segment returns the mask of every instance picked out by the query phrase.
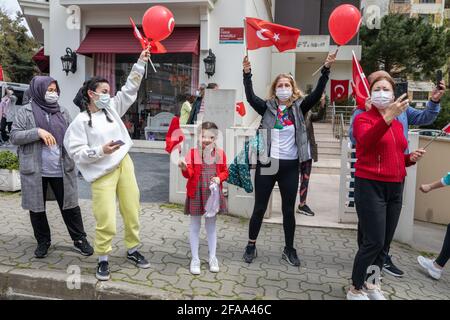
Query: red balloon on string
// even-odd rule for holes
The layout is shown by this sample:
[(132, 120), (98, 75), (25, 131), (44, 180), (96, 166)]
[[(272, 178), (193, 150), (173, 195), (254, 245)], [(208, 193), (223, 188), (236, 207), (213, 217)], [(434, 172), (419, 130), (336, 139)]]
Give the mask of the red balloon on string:
[(329, 18), (328, 25), (331, 36), (336, 43), (341, 46), (347, 44), (358, 32), (360, 27), (361, 21), (361, 14), (359, 10), (354, 6), (349, 4), (343, 4), (334, 9)]
[(166, 39), (173, 32), (175, 24), (174, 18), (172, 12), (168, 9), (166, 7), (157, 5), (150, 8), (144, 13), (142, 24), (144, 32), (146, 37), (154, 41), (160, 41)]

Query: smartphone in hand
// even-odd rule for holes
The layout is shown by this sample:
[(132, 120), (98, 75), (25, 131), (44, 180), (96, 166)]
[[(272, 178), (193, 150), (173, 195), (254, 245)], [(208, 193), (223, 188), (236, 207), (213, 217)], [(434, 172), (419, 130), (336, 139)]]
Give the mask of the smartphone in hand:
[[(395, 85), (394, 96), (395, 94), (395, 99), (397, 99), (403, 95), (403, 94), (408, 93), (408, 82), (404, 81), (402, 82), (397, 82)], [(405, 98), (407, 98), (406, 96)]]
[(437, 88), (440, 89), (441, 89), (440, 83), (442, 80), (443, 75), (442, 70), (437, 70), (436, 75), (436, 83), (435, 83)]
[(114, 146), (117, 145), (121, 146), (125, 144), (122, 140), (116, 140), (118, 141), (112, 141), (114, 142), (110, 145)]

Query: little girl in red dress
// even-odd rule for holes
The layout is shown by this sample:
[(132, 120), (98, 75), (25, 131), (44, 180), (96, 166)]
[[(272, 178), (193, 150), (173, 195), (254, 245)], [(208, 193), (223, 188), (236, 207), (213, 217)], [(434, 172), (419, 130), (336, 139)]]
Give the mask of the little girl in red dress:
[[(200, 274), (199, 243), (200, 230), (202, 217), (208, 209), (206, 205), (209, 197), (212, 193), (211, 190), (218, 186), (218, 194), (216, 194), (219, 198), (218, 212), (209, 212), (205, 219), (205, 227), (208, 239), (209, 257), (209, 266), (211, 272), (219, 272), (219, 265), (216, 255), (216, 245), (217, 241), (216, 228), (216, 218), (215, 213), (223, 213), (227, 211), (226, 201), (222, 191), (222, 182), (228, 179), (228, 172), (226, 156), (223, 150), (217, 147), (215, 143), (217, 138), (218, 130), (217, 125), (211, 122), (202, 122), (199, 138), (199, 147), (190, 149), (184, 160), (180, 160), (179, 167), (181, 168), (183, 176), (188, 179), (186, 187), (187, 193), (185, 208), (185, 214), (191, 215), (190, 228), (190, 242), (192, 259), (190, 265), (190, 272), (195, 275)], [(211, 186), (211, 184), (216, 184), (216, 186)]]

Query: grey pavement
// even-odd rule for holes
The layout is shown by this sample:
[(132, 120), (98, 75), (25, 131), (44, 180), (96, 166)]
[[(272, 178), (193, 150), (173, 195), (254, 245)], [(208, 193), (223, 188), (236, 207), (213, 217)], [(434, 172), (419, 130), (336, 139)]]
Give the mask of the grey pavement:
[[(189, 273), (190, 251), (188, 238), (189, 232), (189, 217), (184, 215), (181, 207), (167, 204), (142, 203), (141, 227), (142, 253), (151, 261), (151, 269), (139, 270), (126, 261), (123, 240), (123, 225), (119, 213), (117, 221), (118, 232), (113, 241), (113, 250), (111, 258), (112, 281), (96, 286), (125, 287), (134, 292), (158, 292), (165, 298), (206, 299), (344, 299), (349, 285), (354, 256), (356, 251), (356, 231), (309, 227), (297, 227), (295, 242), (302, 264), (300, 268), (289, 265), (280, 258), (284, 243), (283, 228), (278, 224), (264, 224), (258, 239), (258, 256), (253, 264), (245, 264), (242, 260), (242, 253), (247, 241), (248, 220), (224, 215), (218, 218), (218, 243), (217, 254), (221, 269), (217, 275), (208, 271), (207, 258), (207, 247), (204, 230), (202, 229), (200, 255), (202, 262), (202, 275), (194, 276)], [(34, 258), (35, 241), (33, 237), (28, 214), (20, 208), (20, 194), (4, 194), (0, 195), (0, 270), (15, 276), (22, 273), (30, 277), (41, 274), (48, 281), (65, 278), (68, 266), (78, 266), (81, 270), (82, 282), (95, 285), (94, 275), (96, 264), (96, 257), (82, 257), (71, 250), (71, 242), (58, 209), (53, 202), (48, 204), (48, 216), (52, 232), (52, 245), (47, 258), (40, 260)], [(384, 275), (382, 287), (390, 299), (450, 299), (450, 279), (449, 272), (444, 273), (440, 281), (431, 280), (418, 266), (416, 259), (419, 252), (405, 245), (393, 243), (391, 251), (397, 264), (405, 271), (405, 277), (400, 280)], [(82, 199), (81, 204), (85, 227), (90, 241), (94, 235), (95, 222), (91, 210), (91, 201)], [(81, 289), (78, 298), (86, 297), (88, 293)]]

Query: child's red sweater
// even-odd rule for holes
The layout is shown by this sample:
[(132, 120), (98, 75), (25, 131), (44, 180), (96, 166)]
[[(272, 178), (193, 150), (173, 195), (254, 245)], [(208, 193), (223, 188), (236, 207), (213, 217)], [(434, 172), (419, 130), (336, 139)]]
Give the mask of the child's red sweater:
[(356, 141), (356, 153), (357, 161), (355, 165), (355, 176), (361, 178), (386, 182), (402, 182), (406, 175), (406, 167), (416, 163), (410, 161), (410, 154), (403, 154), (407, 147), (408, 143), (404, 135), (402, 123), (395, 119), (392, 121), (391, 125), (387, 125), (383, 117), (379, 112), (377, 108), (373, 107), (368, 111), (360, 114), (355, 118), (354, 125), (354, 134)]
[[(186, 156), (185, 158), (187, 165), (187, 169), (184, 171), (182, 171), (183, 176), (188, 179), (186, 187), (187, 189), (187, 196), (194, 199), (197, 186), (200, 178), (202, 166), (202, 157), (199, 152), (198, 148), (192, 148)], [(216, 167), (217, 177), (219, 177), (221, 182), (220, 184), (220, 188), (222, 191), (222, 182), (228, 179), (228, 170), (227, 165), (226, 156), (223, 150), (217, 147), (215, 150), (217, 158), (216, 163)]]

